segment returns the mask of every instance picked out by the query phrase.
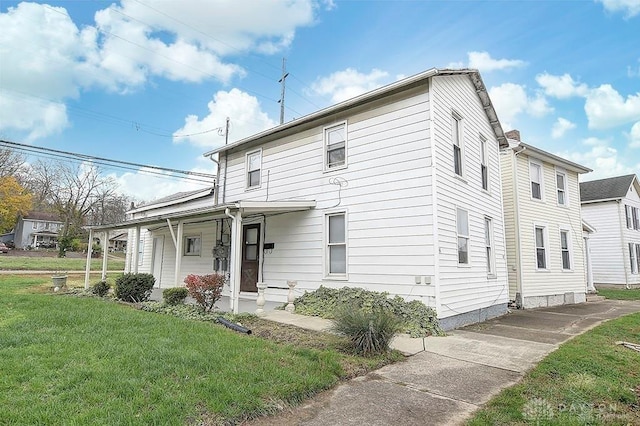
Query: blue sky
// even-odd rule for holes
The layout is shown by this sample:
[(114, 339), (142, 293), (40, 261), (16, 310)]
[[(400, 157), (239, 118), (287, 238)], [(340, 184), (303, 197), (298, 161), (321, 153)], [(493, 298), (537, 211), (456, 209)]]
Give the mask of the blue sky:
[[(212, 163), (201, 154), (225, 142), (216, 130), (231, 118), (231, 142), (278, 124), (282, 57), (286, 58), (288, 71), (285, 119), (289, 121), (358, 94), (433, 67), (478, 67), (505, 129), (518, 128), (524, 141), (594, 169), (584, 180), (637, 172), (640, 167), (640, 0), (556, 1), (478, 1), (184, 0), (178, 1), (152, 0), (17, 2), (2, 0), (0, 10), (0, 138), (45, 147), (171, 168), (215, 172)], [(153, 178), (142, 173), (105, 170), (120, 182), (122, 190), (146, 201), (194, 186), (190, 182)]]

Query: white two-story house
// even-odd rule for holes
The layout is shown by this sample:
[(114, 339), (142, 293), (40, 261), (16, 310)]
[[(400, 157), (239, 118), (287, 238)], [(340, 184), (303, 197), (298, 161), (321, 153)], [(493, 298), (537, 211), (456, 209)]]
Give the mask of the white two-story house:
[(134, 229), (131, 243), (139, 242), (139, 250), (129, 250), (131, 271), (152, 272), (161, 286), (180, 286), (187, 273), (227, 272), (230, 284), (224, 288), (232, 309), (238, 310), (238, 299), (256, 299), (257, 282), (267, 283), (266, 300), (285, 302), (287, 281), (295, 281), (297, 294), (323, 287), (355, 286), (421, 301), (435, 309), (444, 328), (452, 328), (506, 313), (509, 296), (507, 276), (499, 149), (509, 146), (478, 71), (432, 69), (203, 154), (219, 164), (217, 194), (188, 200), (189, 194), (164, 206), (149, 206), (149, 210), (133, 211), (129, 221), (117, 227)]
[(501, 153), (501, 170), (502, 174), (509, 288), (509, 297), (518, 307), (527, 308), (584, 302), (586, 298), (586, 264), (578, 176), (591, 170), (520, 141), (520, 133), (515, 130), (506, 133), (511, 148)]
[(582, 203), (582, 213), (585, 220), (594, 226), (598, 230), (591, 238), (590, 244), (593, 261), (593, 278), (596, 285), (623, 286), (629, 287), (640, 286), (640, 184), (636, 175), (632, 174), (580, 183), (580, 188)]

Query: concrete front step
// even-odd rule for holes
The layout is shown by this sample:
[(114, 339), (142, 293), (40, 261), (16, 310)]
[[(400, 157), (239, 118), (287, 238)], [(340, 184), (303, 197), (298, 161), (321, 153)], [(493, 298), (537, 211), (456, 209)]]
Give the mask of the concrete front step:
[(604, 296), (600, 296), (596, 294), (587, 294), (586, 299), (587, 302), (597, 302), (604, 301), (606, 298)]

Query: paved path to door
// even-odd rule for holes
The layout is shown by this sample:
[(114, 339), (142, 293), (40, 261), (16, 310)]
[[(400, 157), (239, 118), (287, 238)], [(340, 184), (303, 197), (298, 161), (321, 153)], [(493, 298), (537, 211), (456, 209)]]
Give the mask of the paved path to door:
[[(580, 304), (515, 312), (487, 322), (451, 332), (447, 337), (430, 337), (423, 340), (402, 338), (394, 346), (408, 353), (415, 353), (405, 361), (387, 366), (363, 376), (349, 381), (319, 395), (299, 407), (276, 416), (254, 420), (251, 425), (307, 425), (311, 426), (338, 425), (455, 425), (463, 423), (476, 410), (501, 390), (516, 383), (530, 369), (562, 343), (594, 327), (604, 321), (640, 311), (640, 302), (606, 300)], [(269, 319), (320, 330), (328, 323), (295, 315), (287, 317), (285, 311), (267, 315)]]

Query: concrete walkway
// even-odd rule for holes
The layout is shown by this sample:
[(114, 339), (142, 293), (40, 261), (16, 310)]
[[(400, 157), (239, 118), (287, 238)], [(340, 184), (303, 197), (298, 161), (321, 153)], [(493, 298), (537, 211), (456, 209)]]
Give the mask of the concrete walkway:
[[(518, 382), (524, 374), (563, 342), (594, 327), (604, 321), (640, 311), (640, 302), (606, 300), (580, 304), (515, 312), (487, 322), (451, 332), (447, 337), (430, 337), (423, 340), (404, 337), (394, 342), (395, 347), (407, 353), (416, 353), (403, 362), (393, 364), (344, 383), (317, 396), (301, 406), (276, 416), (257, 419), (249, 424), (256, 425), (416, 425), (455, 425), (463, 423), (471, 414), (501, 390)], [(266, 315), (268, 319), (314, 329), (327, 328), (326, 320), (293, 315), (280, 311), (274, 311)]]

